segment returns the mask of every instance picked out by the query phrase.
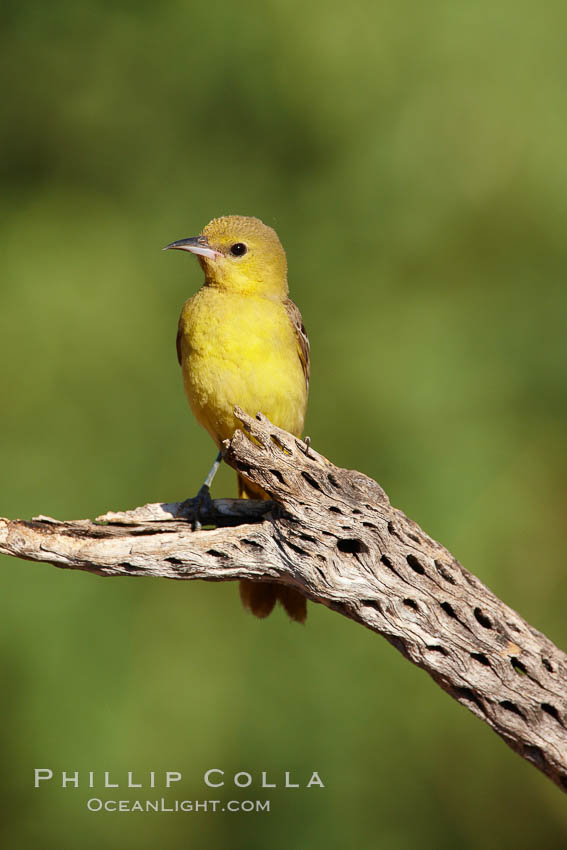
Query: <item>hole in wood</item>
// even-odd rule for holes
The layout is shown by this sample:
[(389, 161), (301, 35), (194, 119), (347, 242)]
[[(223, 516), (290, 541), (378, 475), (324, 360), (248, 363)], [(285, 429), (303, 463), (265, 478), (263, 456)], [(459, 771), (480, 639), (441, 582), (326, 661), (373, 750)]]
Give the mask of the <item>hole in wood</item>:
[(352, 554), (359, 554), (368, 552), (368, 547), (361, 540), (354, 538), (337, 539), (337, 548), (342, 552)]
[(282, 474), (281, 474), (279, 470), (275, 469), (271, 469), (273, 470), (270, 470), (271, 474), (282, 484), (285, 484), (285, 481)]
[(297, 553), (301, 555), (307, 555), (308, 553), (303, 548), (289, 540), (286, 540), (285, 542), (287, 546)]
[(525, 719), (523, 713), (520, 709), (516, 704), (509, 700), (504, 700), (500, 702), (500, 706), (506, 710), (517, 715)]
[(442, 604), (441, 602), (441, 607), (449, 617), (456, 619), (458, 619), (453, 608), (449, 602), (443, 602)]
[(528, 671), (524, 664), (516, 657), (511, 657), (510, 661), (513, 668), (519, 675), (527, 675)]
[(317, 543), (317, 540), (312, 536), (306, 533), (300, 533), (299, 538), (303, 541), (313, 543)]
[(542, 658), (542, 663), (546, 670), (550, 672), (554, 672), (554, 669), (551, 663), (547, 658), (543, 657)]
[(227, 559), (229, 556), (225, 553), (214, 549), (210, 549), (205, 553), (212, 556), (223, 559)]
[(247, 538), (243, 538), (241, 543), (251, 548), (259, 549), (263, 549), (262, 545), (255, 541)]
[(482, 653), (471, 653), (471, 657), (475, 660), (482, 664), (482, 665), (490, 667), (491, 665), (489, 659)]
[(306, 471), (302, 471), (302, 476), (304, 479), (310, 486), (318, 491), (321, 491), (321, 488), (318, 482)]
[(340, 485), (338, 481), (333, 473), (329, 473), (327, 476), (329, 483), (335, 488), (339, 490), (341, 489)]
[(438, 572), (442, 578), (450, 584), (455, 585), (456, 581), (449, 569), (446, 565), (439, 561), (435, 559), (435, 566)]
[(492, 628), (492, 623), (490, 619), (480, 608), (476, 607), (474, 610), (474, 615), (478, 623), (485, 628), (489, 629)]
[(470, 688), (464, 687), (455, 687), (453, 692), (459, 701), (471, 702), (478, 707), (481, 712), (485, 712), (483, 703), (477, 695)]
[(413, 571), (417, 573), (422, 575), (425, 573), (425, 569), (416, 557), (412, 554), (408, 554), (406, 557), (406, 561)]
[(448, 651), (443, 647), (439, 645), (430, 645), (426, 647), (430, 651), (436, 652), (441, 654), (445, 656), (449, 655)]
[(386, 555), (381, 555), (380, 560), (382, 564), (390, 569), (394, 569), (391, 561)]
[(543, 711), (552, 717), (559, 723), (563, 725), (558, 711), (555, 707), (550, 704), (546, 703), (541, 703), (541, 707)]
[(279, 436), (280, 435), (270, 434), (270, 440), (287, 455), (293, 455), (293, 448), (283, 443)]
[(333, 505), (329, 507), (329, 511), (334, 513), (341, 514), (342, 516), (342, 511), (336, 506)]
[(416, 601), (410, 598), (404, 598), (403, 603), (406, 607), (410, 608), (415, 611), (419, 611), (419, 607)]
[(360, 601), (365, 607), (369, 607), (375, 610), (380, 613), (382, 613), (381, 605), (377, 600), (369, 599), (364, 599)]
[(525, 757), (530, 761), (541, 769), (544, 769), (545, 759), (542, 751), (539, 747), (530, 745), (524, 745), (522, 752)]
[(362, 522), (363, 527), (370, 528), (376, 530), (377, 530), (377, 526), (375, 524), (365, 521)]

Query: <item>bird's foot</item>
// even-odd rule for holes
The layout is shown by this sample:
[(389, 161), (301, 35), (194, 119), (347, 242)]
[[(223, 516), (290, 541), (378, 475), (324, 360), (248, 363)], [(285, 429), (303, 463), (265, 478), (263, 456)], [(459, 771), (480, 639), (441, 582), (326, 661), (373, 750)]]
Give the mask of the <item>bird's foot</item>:
[(192, 531), (198, 531), (202, 529), (202, 521), (205, 517), (210, 518), (214, 513), (214, 505), (210, 493), (210, 489), (207, 484), (203, 484), (196, 497), (187, 499), (179, 505), (177, 516), (192, 516)]
[(309, 452), (311, 444), (311, 439), (309, 436), (305, 436), (303, 441), (305, 445), (305, 448), (304, 453), (307, 457), (311, 457), (310, 456)]
[(207, 484), (203, 484), (194, 500), (194, 516), (192, 526), (194, 531), (202, 530), (202, 520), (204, 516), (211, 516), (214, 511), (213, 501), (210, 494), (210, 488)]

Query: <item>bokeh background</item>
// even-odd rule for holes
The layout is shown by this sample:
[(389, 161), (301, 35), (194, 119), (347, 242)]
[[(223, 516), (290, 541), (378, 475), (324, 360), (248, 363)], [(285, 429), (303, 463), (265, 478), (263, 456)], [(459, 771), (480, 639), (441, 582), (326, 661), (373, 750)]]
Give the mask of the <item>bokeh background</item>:
[[(312, 387), (307, 427), (316, 448), (342, 466), (357, 468), (378, 479), (396, 503), (532, 623), (566, 648), (566, 393), (567, 145), (565, 3), (418, 1), (252, 0), (246, 4), (88, 0), (10, 0), (3, 4), (0, 61), (3, 83), (1, 142), (0, 515), (76, 518), (194, 494), (215, 451), (194, 421), (184, 398), (174, 346), (178, 310), (200, 284), (200, 269), (190, 256), (160, 253), (162, 244), (197, 233), (210, 218), (224, 213), (255, 214), (277, 229), (288, 253), (292, 294), (302, 310), (312, 343)], [(567, 840), (567, 807), (564, 795), (381, 639), (331, 612), (312, 605), (305, 629), (289, 623), (280, 610), (264, 623), (242, 613), (235, 586), (101, 578), (3, 558), (0, 662), (3, 848), (310, 848), (565, 848)], [(271, 814), (90, 814), (85, 807), (89, 789), (32, 788), (33, 767), (83, 771), (182, 770), (185, 781), (166, 798), (214, 799), (201, 780), (206, 768), (292, 774), (303, 783), (317, 769), (327, 788), (271, 792)], [(235, 494), (234, 474), (224, 469), (213, 486), (216, 496)], [(249, 793), (227, 786), (221, 800), (266, 798), (257, 787)]]

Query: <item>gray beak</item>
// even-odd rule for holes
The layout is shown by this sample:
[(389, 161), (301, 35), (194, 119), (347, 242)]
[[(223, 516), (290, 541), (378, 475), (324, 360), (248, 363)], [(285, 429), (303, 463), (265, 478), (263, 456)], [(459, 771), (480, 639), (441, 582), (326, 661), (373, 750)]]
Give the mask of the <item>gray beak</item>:
[(162, 250), (176, 249), (185, 251), (214, 260), (218, 256), (222, 255), (218, 252), (210, 247), (205, 237), (200, 236), (198, 237), (191, 237), (175, 241), (165, 246)]

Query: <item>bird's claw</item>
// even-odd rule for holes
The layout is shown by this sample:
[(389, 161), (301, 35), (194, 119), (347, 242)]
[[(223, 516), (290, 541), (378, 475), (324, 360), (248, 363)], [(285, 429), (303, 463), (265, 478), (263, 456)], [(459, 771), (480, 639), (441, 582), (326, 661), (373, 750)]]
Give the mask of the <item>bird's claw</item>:
[(193, 510), (194, 514), (192, 524), (192, 531), (201, 531), (202, 525), (203, 514), (210, 516), (214, 510), (213, 502), (210, 493), (210, 489), (207, 484), (203, 484), (199, 490), (197, 495), (193, 501)]
[(214, 504), (210, 494), (210, 489), (205, 483), (200, 489), (196, 496), (185, 500), (180, 504), (177, 510), (177, 517), (191, 518), (192, 531), (198, 531), (202, 529), (202, 520), (206, 517), (208, 522), (214, 513)]

